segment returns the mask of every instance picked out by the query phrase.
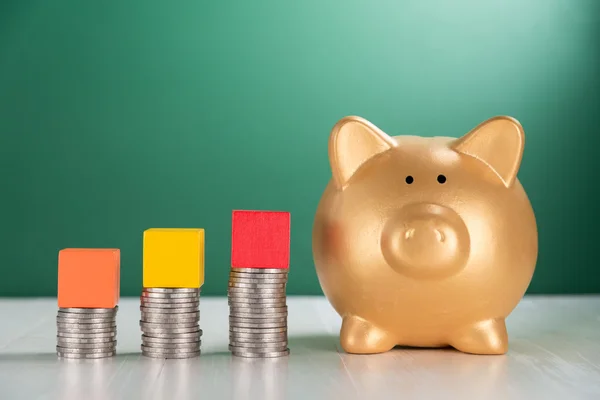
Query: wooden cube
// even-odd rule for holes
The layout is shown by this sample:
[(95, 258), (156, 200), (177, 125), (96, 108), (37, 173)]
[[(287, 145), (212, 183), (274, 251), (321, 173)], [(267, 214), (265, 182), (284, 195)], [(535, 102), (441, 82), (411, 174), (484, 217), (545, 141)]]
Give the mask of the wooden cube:
[(149, 288), (200, 288), (204, 282), (204, 229), (153, 228), (145, 231), (143, 239), (143, 286)]
[(118, 304), (120, 292), (120, 249), (67, 248), (59, 251), (58, 262), (58, 307), (63, 308), (113, 308)]
[(289, 212), (277, 211), (256, 211), (234, 210), (232, 217), (232, 233), (231, 266), (235, 268), (275, 268), (284, 269), (289, 268), (290, 258), (290, 230), (291, 224)]

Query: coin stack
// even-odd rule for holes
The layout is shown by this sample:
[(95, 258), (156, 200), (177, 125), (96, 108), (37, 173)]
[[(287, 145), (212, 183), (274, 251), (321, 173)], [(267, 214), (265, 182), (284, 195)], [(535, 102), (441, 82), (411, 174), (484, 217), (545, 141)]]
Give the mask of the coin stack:
[(234, 356), (253, 358), (265, 358), (287, 356), (290, 352), (288, 347), (287, 328), (287, 321), (288, 311), (286, 303), (286, 287), (288, 276), (288, 268), (231, 268), (228, 291), (230, 335), (229, 349)]
[(167, 359), (180, 358), (190, 358), (200, 355), (200, 351), (202, 331), (199, 326), (199, 304), (200, 288), (143, 288), (140, 307), (141, 313), (140, 325), (142, 333), (142, 342), (141, 349), (144, 356)]
[(116, 355), (116, 317), (118, 306), (112, 308), (59, 308), (57, 318), (57, 355), (62, 358), (87, 359), (94, 359), (110, 357)]

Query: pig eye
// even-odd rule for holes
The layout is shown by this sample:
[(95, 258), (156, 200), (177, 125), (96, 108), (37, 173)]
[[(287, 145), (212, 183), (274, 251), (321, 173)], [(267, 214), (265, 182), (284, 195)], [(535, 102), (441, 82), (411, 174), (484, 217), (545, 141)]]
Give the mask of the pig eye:
[(437, 180), (440, 184), (442, 184), (446, 182), (446, 177), (443, 175), (438, 175)]
[(414, 178), (413, 177), (409, 175), (409, 176), (406, 177), (405, 180), (407, 184), (412, 184), (414, 182)]

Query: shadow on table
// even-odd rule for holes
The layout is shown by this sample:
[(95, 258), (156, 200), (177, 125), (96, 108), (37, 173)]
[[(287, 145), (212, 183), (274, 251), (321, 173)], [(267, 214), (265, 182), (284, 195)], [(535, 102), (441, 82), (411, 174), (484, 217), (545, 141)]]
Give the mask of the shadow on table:
[(0, 363), (23, 362), (31, 363), (32, 362), (55, 362), (58, 358), (56, 353), (18, 353), (0, 353)]
[(296, 352), (304, 350), (312, 351), (337, 353), (338, 351), (337, 347), (338, 343), (337, 338), (331, 335), (308, 335), (304, 336), (288, 336), (288, 346), (292, 352), (296, 353)]

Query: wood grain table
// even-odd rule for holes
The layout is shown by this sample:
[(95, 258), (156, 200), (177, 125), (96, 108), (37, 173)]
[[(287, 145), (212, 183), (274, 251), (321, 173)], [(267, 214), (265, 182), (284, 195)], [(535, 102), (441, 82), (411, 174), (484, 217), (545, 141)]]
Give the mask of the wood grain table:
[(0, 400), (33, 399), (115, 400), (120, 399), (258, 399), (370, 399), (600, 399), (600, 296), (552, 297), (526, 296), (507, 321), (510, 339), (510, 352), (503, 356), (480, 356), (463, 354), (450, 349), (399, 349), (380, 355), (347, 355), (339, 348), (338, 335), (341, 320), (323, 297), (289, 297), (289, 346), (292, 354), (286, 358), (257, 360), (232, 357), (228, 350), (228, 308), (226, 298), (201, 298), (202, 356), (186, 360), (156, 360), (140, 356), (139, 298), (122, 298), (118, 315), (118, 355), (112, 359), (83, 361), (73, 360), (58, 360), (55, 354), (56, 336), (55, 319), (57, 308), (55, 299), (0, 299)]

